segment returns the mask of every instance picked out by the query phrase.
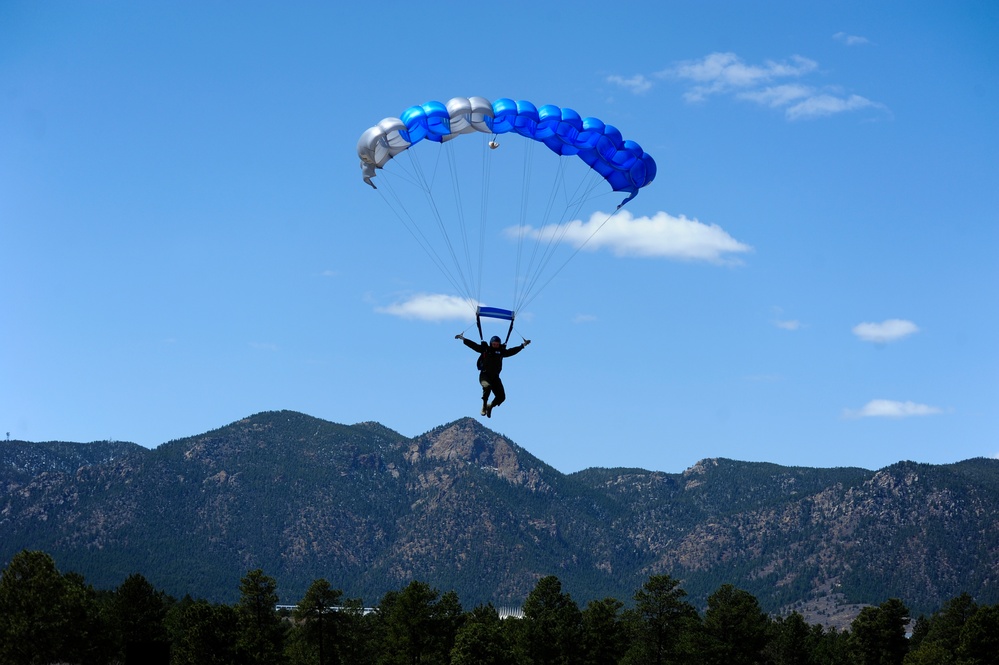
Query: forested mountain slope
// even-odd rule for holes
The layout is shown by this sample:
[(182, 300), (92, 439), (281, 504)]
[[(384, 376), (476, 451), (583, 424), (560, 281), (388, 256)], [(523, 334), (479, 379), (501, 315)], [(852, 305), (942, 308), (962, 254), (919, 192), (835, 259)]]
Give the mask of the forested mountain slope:
[(97, 586), (113, 587), (136, 571), (167, 592), (231, 601), (240, 577), (255, 567), (278, 579), (281, 598), (294, 603), (313, 580), (323, 576), (350, 596), (373, 601), (415, 579), (458, 592), (464, 603), (520, 604), (541, 576), (556, 575), (579, 602), (610, 595), (626, 602), (650, 574), (666, 572), (680, 579), (696, 604), (725, 582), (752, 592), (769, 612), (826, 601), (879, 603), (892, 595), (925, 612), (966, 590), (982, 603), (999, 603), (999, 459), (976, 459), (944, 466), (901, 462), (881, 470), (793, 468), (710, 458), (677, 475), (636, 469), (589, 469), (566, 476), (473, 419), (462, 419), (410, 439), (375, 423), (340, 425), (287, 411), (262, 413), (204, 434), (166, 443), (152, 450), (119, 442), (67, 443), (0, 442), (0, 559), (5, 562), (23, 548), (49, 551), (63, 570), (76, 570)]

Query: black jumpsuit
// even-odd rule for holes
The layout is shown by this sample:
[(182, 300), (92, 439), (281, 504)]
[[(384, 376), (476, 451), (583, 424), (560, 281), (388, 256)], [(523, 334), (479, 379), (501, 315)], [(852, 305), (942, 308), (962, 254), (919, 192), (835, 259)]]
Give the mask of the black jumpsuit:
[(505, 391), (499, 376), (502, 370), (502, 364), (503, 358), (517, 354), (524, 348), (524, 344), (511, 348), (504, 347), (493, 348), (486, 342), (477, 343), (467, 339), (463, 339), (463, 343), (471, 349), (479, 353), (481, 357), (481, 363), (479, 381), (483, 389), (483, 405), (487, 404), (491, 391), (494, 396), (493, 407), (500, 405), (505, 399)]

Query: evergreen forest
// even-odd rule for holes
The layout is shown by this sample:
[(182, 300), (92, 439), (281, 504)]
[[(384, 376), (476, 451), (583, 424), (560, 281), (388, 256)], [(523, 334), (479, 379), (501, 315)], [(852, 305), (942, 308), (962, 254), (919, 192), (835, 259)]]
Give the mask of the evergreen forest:
[(375, 607), (366, 607), (324, 579), (315, 579), (295, 607), (279, 606), (276, 580), (259, 569), (249, 570), (241, 579), (235, 604), (217, 603), (185, 596), (179, 600), (154, 587), (142, 574), (131, 574), (114, 589), (97, 590), (76, 572), (61, 573), (50, 553), (25, 549), (14, 556), (0, 574), (0, 665), (47, 665), (52, 663), (174, 665), (339, 664), (374, 665), (610, 665), (614, 664), (771, 665), (981, 665), (999, 662), (999, 605), (978, 604), (968, 593), (959, 594), (930, 615), (911, 617), (905, 601), (894, 597), (864, 608), (844, 631), (807, 623), (800, 613), (768, 616), (753, 595), (730, 584), (718, 586), (701, 609), (692, 605), (680, 581), (667, 574), (651, 575), (630, 598), (590, 600), (581, 608), (555, 575), (540, 577), (520, 609), (502, 612), (488, 603), (465, 609), (455, 591), (441, 591), (418, 580), (384, 594)]

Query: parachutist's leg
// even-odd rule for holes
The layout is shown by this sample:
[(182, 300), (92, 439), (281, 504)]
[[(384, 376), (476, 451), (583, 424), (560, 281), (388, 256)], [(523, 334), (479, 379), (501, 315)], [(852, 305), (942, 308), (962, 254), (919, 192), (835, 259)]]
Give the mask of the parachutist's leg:
[(493, 380), (492, 387), (494, 398), (492, 404), (490, 405), (490, 409), (498, 406), (506, 400), (504, 387), (501, 381), (498, 377)]
[(480, 384), (483, 389), (482, 398), (483, 404), (481, 412), (481, 415), (488, 415), (489, 408), (488, 403), (489, 397), (492, 390), (491, 384), (490, 384), (488, 379), (482, 374), (480, 374)]

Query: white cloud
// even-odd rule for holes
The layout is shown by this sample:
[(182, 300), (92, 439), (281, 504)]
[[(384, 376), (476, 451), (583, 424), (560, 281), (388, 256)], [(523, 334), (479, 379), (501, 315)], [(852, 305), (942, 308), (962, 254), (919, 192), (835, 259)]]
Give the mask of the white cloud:
[(735, 97), (773, 108), (785, 108), (785, 118), (792, 120), (809, 119), (871, 107), (882, 108), (885, 106), (858, 95), (841, 95), (832, 90), (821, 91), (809, 86), (798, 84), (787, 84), (739, 93)]
[(864, 45), (870, 43), (868, 39), (862, 36), (850, 35), (841, 31), (833, 35), (833, 38), (838, 41), (842, 42), (848, 46)]
[(869, 402), (858, 410), (844, 410), (844, 416), (851, 418), (877, 417), (898, 418), (905, 418), (909, 417), (935, 415), (943, 413), (943, 409), (910, 401), (903, 402), (883, 399), (876, 399)]
[(758, 87), (777, 79), (802, 76), (816, 69), (818, 65), (815, 61), (796, 55), (791, 57), (790, 62), (765, 61), (764, 65), (751, 65), (744, 62), (735, 53), (713, 53), (699, 60), (684, 61), (661, 72), (660, 76), (691, 81), (695, 85), (683, 95), (689, 102), (703, 101), (708, 95)]
[(880, 323), (864, 322), (855, 326), (852, 331), (856, 336), (865, 341), (880, 343), (886, 343), (896, 341), (919, 331), (918, 326), (911, 321), (899, 319), (890, 319)]
[(806, 326), (801, 321), (794, 319), (787, 319), (783, 317), (783, 308), (775, 305), (772, 309), (775, 318), (771, 321), (777, 328), (790, 331), (796, 331)]
[(618, 85), (636, 94), (641, 94), (646, 92), (652, 88), (652, 82), (647, 77), (641, 74), (637, 74), (630, 77), (624, 77), (616, 75), (608, 76), (606, 80), (611, 83)]
[(441, 294), (427, 294), (421, 293), (384, 307), (376, 307), (376, 311), (408, 319), (416, 319), (428, 321), (467, 320), (474, 319), (474, 304), (456, 296)]
[(598, 320), (596, 316), (591, 314), (577, 314), (572, 321), (573, 323), (578, 324), (594, 322)]
[[(678, 80), (690, 84), (682, 97), (691, 103), (703, 102), (713, 95), (730, 95), (742, 100), (751, 101), (770, 108), (783, 109), (787, 120), (801, 120), (818, 118), (868, 108), (887, 110), (883, 105), (859, 95), (845, 93), (837, 86), (817, 86), (805, 84), (802, 79), (820, 70), (817, 61), (798, 55), (793, 55), (784, 60), (766, 60), (759, 64), (747, 63), (736, 54), (715, 52), (699, 59), (682, 61), (650, 76), (639, 74), (628, 76), (613, 75), (606, 77), (607, 81), (637, 94), (648, 93), (656, 79)], [(840, 32), (833, 36), (847, 45), (867, 43), (867, 39)]]
[(816, 94), (788, 107), (784, 113), (789, 120), (805, 119), (826, 116), (869, 107), (876, 107), (883, 108), (883, 106), (858, 95), (851, 95), (847, 97), (840, 97), (825, 93)]
[(776, 86), (771, 86), (761, 89), (738, 93), (738, 98), (756, 102), (760, 104), (774, 108), (782, 107), (801, 99), (806, 99), (814, 94), (814, 89), (808, 86), (797, 84), (785, 84)]
[(709, 225), (682, 216), (675, 217), (661, 211), (650, 217), (635, 217), (627, 211), (621, 211), (608, 217), (607, 213), (595, 212), (587, 222), (576, 220), (563, 224), (545, 226), (537, 229), (531, 227), (506, 229), (508, 234), (515, 237), (522, 233), (530, 237), (564, 242), (593, 251), (606, 248), (619, 257), (631, 256), (700, 261), (715, 263), (739, 263), (732, 255), (753, 251), (750, 246), (739, 242), (717, 225)]

